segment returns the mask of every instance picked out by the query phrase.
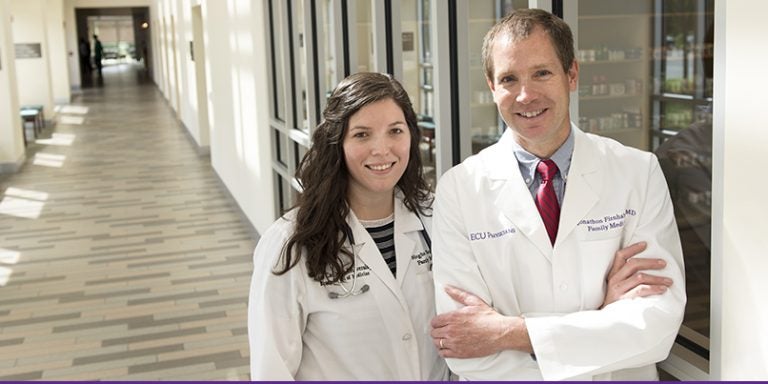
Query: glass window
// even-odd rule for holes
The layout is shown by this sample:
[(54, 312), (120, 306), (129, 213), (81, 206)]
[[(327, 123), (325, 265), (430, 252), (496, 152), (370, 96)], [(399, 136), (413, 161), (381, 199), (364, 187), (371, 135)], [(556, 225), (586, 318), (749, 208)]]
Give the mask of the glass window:
[(297, 114), (296, 119), (296, 128), (306, 131), (309, 130), (307, 114), (308, 103), (307, 96), (307, 62), (305, 44), (306, 35), (304, 25), (304, 2), (300, 0), (291, 1), (293, 20), (293, 32), (295, 36), (296, 45), (294, 48), (294, 55), (296, 64), (294, 68), (298, 82), (296, 85), (296, 110)]
[(306, 153), (308, 148), (296, 142), (294, 142), (294, 153), (296, 157), (295, 161), (296, 166), (297, 168), (301, 161), (304, 157)]
[(679, 346), (695, 353), (686, 360), (708, 373), (710, 324), (711, 218), (712, 136), (712, 80), (714, 24), (714, 0), (656, 1), (662, 12), (653, 15), (653, 25), (655, 31), (652, 62), (653, 84), (651, 103), (655, 118), (652, 123), (653, 147), (665, 174), (670, 191), (685, 258), (687, 302), (684, 320), (678, 338)]
[(578, 91), (578, 124), (583, 130), (614, 138), (626, 145), (656, 152), (669, 187), (684, 253), (688, 301), (684, 320), (673, 352), (704, 372), (708, 372), (710, 321), (710, 255), (712, 148), (712, 51), (714, 0), (580, 0), (578, 6), (578, 58), (581, 70)]
[(354, 1), (357, 16), (356, 23), (356, 32), (355, 36), (356, 42), (356, 69), (350, 73), (375, 71), (375, 63), (373, 37), (374, 30), (373, 28), (372, 13), (373, 9), (372, 0)]
[(579, 4), (577, 59), (580, 63), (580, 76), (578, 90), (579, 111), (578, 124), (582, 130), (611, 137), (627, 145), (649, 151), (649, 117), (648, 108), (650, 73), (648, 62), (649, 38), (651, 34), (651, 24), (648, 16), (653, 10), (651, 1), (618, 1), (614, 3), (603, 0), (581, 0)]
[(435, 165), (436, 156), (433, 91), (433, 84), (432, 79), (433, 69), (431, 43), (431, 13), (430, 0), (402, 0), (400, 6), (402, 55), (403, 65), (403, 73), (402, 84), (409, 95), (418, 119), (418, 123), (422, 138), (420, 147), (425, 176), (429, 184), (434, 186), (436, 178)]
[(478, 0), (472, 2), (469, 11), (468, 23), (469, 29), (469, 69), (470, 105), (469, 111), (471, 124), (471, 153), (475, 154), (484, 148), (498, 141), (506, 126), (500, 118), (491, 92), (488, 87), (482, 61), (482, 43), (487, 32), (499, 19), (514, 9), (521, 9), (528, 8), (528, 1), (514, 1)]
[(272, 132), (273, 132), (275, 156), (277, 162), (286, 167), (288, 166), (288, 148), (289, 138), (284, 134), (277, 129), (273, 129)]
[(322, 73), (319, 74), (320, 78), (321, 89), (319, 93), (321, 97), (321, 112), (325, 105), (325, 100), (329, 97), (331, 92), (341, 79), (342, 74), (337, 72), (337, 67), (336, 46), (337, 42), (334, 36), (334, 28), (337, 21), (335, 15), (333, 5), (333, 0), (321, 0), (319, 4), (318, 16), (320, 19), (317, 25), (318, 30), (316, 35), (320, 37), (316, 42), (322, 47), (317, 51), (321, 52), (321, 62)]
[(271, 26), (270, 35), (270, 55), (272, 67), (272, 102), (274, 117), (281, 121), (285, 121), (285, 89), (283, 73), (284, 69), (284, 65), (283, 54), (284, 50), (283, 35), (283, 27), (282, 18), (279, 11), (280, 7), (271, 0), (268, 2), (269, 10), (269, 21)]

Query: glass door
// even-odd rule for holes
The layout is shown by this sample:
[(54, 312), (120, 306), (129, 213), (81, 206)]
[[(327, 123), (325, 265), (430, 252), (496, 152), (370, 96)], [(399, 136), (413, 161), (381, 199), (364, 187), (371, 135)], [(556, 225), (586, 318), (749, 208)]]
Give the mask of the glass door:
[[(707, 377), (709, 370), (710, 306), (710, 260), (712, 148), (712, 47), (714, 16), (714, 0), (578, 0), (578, 21), (567, 20), (576, 31), (580, 77), (576, 100), (578, 124), (582, 130), (614, 138), (626, 145), (653, 152), (657, 155), (668, 184), (673, 203), (684, 255), (688, 301), (683, 324), (673, 351), (674, 356), (684, 361), (691, 378)], [(677, 372), (686, 370), (675, 366)]]

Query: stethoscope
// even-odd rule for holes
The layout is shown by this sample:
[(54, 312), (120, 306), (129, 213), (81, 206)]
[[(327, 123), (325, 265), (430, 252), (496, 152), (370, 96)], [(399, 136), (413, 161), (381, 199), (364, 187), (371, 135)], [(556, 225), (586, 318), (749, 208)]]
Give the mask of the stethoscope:
[[(341, 287), (342, 292), (336, 292), (332, 291), (328, 293), (328, 297), (331, 299), (345, 298), (362, 294), (370, 290), (370, 286), (367, 284), (362, 285), (358, 290), (356, 286), (357, 280), (356, 259), (357, 261), (357, 250), (353, 235), (350, 228), (346, 226), (345, 231), (351, 245), (353, 255), (352, 276), (351, 288), (347, 288), (341, 280), (333, 285)], [(431, 238), (425, 229), (421, 229), (420, 232), (428, 248), (431, 254)], [(425, 227), (421, 218), (417, 213), (417, 216), (422, 224), (422, 228), (425, 228)]]

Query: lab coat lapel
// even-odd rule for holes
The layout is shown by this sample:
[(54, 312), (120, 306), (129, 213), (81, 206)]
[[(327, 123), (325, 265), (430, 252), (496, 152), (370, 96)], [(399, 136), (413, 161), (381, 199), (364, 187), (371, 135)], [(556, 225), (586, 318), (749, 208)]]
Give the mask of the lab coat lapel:
[(491, 190), (498, 189), (494, 202), (505, 216), (514, 223), (515, 227), (534, 244), (550, 262), (553, 248), (547, 234), (542, 220), (536, 208), (531, 194), (522, 177), (514, 155), (512, 142), (513, 138), (511, 130), (507, 129), (497, 145), (486, 150), (485, 159), (492, 185)]
[(401, 304), (405, 306), (405, 301), (401, 294), (394, 276), (385, 262), (375, 243), (367, 231), (359, 221), (351, 210), (348, 219), (348, 223), (352, 229), (352, 231), (356, 244), (358, 257), (370, 268), (371, 273), (387, 287), (398, 299)]
[(400, 286), (402, 286), (406, 272), (411, 264), (411, 256), (415, 253), (416, 241), (413, 240), (414, 236), (408, 236), (422, 230), (423, 226), (416, 214), (407, 209), (400, 198), (395, 198), (395, 224), (394, 233), (395, 249), (397, 261), (397, 275)]
[(563, 201), (556, 245), (564, 240), (599, 200), (599, 194), (602, 189), (603, 180), (598, 171), (600, 166), (599, 152), (587, 135), (572, 125), (572, 129), (574, 133), (574, 149), (566, 185)]

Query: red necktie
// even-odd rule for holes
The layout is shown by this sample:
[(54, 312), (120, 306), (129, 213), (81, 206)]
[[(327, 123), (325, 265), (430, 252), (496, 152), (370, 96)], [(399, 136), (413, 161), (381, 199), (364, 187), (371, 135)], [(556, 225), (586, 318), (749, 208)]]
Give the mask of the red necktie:
[(560, 209), (556, 194), (552, 182), (554, 177), (558, 171), (557, 165), (551, 160), (545, 160), (538, 163), (537, 170), (542, 180), (536, 194), (536, 204), (552, 244), (554, 245), (558, 229)]

